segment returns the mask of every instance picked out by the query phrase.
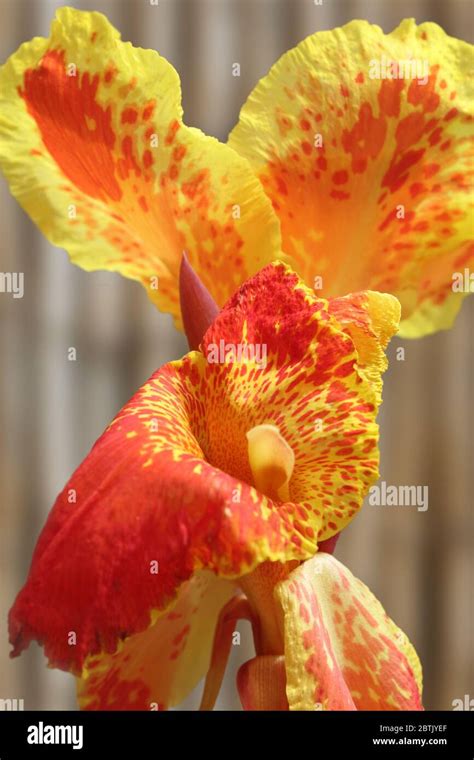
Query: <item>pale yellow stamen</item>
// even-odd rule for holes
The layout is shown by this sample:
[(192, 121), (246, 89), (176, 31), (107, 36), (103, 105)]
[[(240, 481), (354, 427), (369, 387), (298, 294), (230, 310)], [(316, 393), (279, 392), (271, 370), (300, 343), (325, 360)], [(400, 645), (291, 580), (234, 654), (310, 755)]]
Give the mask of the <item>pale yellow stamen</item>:
[(255, 486), (259, 491), (274, 500), (285, 501), (290, 501), (289, 483), (293, 472), (295, 459), (293, 450), (280, 433), (278, 427), (270, 424), (263, 424), (254, 427), (247, 432), (249, 461)]

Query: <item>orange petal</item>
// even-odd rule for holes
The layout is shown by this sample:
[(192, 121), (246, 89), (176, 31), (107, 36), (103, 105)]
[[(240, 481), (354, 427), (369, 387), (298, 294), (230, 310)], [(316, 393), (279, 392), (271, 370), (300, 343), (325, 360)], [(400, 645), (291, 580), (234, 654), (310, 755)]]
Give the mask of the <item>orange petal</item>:
[(222, 304), (243, 280), (280, 253), (279, 225), (270, 203), (246, 161), (225, 145), (183, 124), (179, 76), (170, 64), (155, 51), (138, 48), (120, 41), (120, 36), (102, 14), (61, 8), (52, 24), (50, 39), (37, 38), (21, 46), (0, 71), (0, 163), (15, 197), (51, 242), (67, 250), (73, 262), (87, 270), (110, 269), (142, 283), (155, 304), (179, 318), (178, 273), (183, 248), (218, 303)]
[(283, 607), (284, 617), (287, 694), (291, 710), (421, 710), (421, 668), (416, 652), (406, 637), (387, 615), (370, 590), (331, 555), (319, 553), (312, 559), (305, 562), (292, 572), (288, 579), (278, 584), (274, 592)]
[[(229, 144), (249, 159), (266, 190), (281, 221), (283, 250), (291, 256), (294, 268), (310, 286), (315, 282), (325, 296), (342, 296), (350, 292), (367, 289), (393, 293), (402, 303), (401, 335), (411, 338), (451, 326), (465, 293), (453, 292), (453, 272), (463, 272), (474, 260), (472, 226), (473, 204), (472, 178), (474, 89), (469, 73), (473, 59), (472, 46), (448, 36), (433, 22), (417, 26), (413, 20), (404, 20), (390, 35), (365, 21), (354, 21), (341, 28), (314, 34), (284, 55), (252, 92), (229, 139)], [(383, 78), (389, 61), (405, 62), (405, 78)], [(417, 64), (425, 83), (413, 78)]]

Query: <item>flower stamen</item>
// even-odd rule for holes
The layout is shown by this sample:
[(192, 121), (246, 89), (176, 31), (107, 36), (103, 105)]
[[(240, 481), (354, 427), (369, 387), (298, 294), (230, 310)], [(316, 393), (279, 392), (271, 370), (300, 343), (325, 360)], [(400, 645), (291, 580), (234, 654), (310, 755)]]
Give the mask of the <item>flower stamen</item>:
[(289, 484), (293, 472), (295, 459), (293, 450), (280, 433), (278, 427), (270, 424), (262, 424), (254, 427), (247, 432), (249, 461), (255, 486), (259, 491), (275, 501), (285, 502), (290, 500), (290, 493)]

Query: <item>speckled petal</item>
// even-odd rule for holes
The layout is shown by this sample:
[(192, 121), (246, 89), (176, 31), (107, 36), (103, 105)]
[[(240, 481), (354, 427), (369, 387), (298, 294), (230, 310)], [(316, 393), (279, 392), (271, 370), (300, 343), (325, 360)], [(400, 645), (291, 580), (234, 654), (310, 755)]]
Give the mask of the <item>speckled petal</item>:
[(412, 338), (451, 326), (470, 285), (464, 279), (464, 292), (453, 292), (453, 273), (463, 273), (474, 262), (473, 227), (473, 133), (474, 85), (469, 73), (474, 63), (473, 47), (449, 36), (437, 24), (404, 20), (392, 33), (385, 36), (380, 28), (365, 21), (353, 21), (342, 28), (316, 33), (285, 54), (255, 88), (241, 112), (240, 121), (229, 137), (229, 144), (251, 161), (281, 221), (284, 252), (292, 257), (293, 266), (309, 285), (317, 280), (323, 296), (342, 296), (355, 291), (368, 289), (395, 294), (402, 304), (401, 335)]
[(78, 696), (80, 708), (87, 710), (164, 710), (179, 704), (196, 685), (205, 674), (209, 665), (215, 628), (220, 610), (235, 593), (235, 587), (231, 582), (222, 580), (202, 570), (180, 588), (175, 605), (164, 613), (153, 613), (149, 628), (120, 642), (116, 653), (94, 655), (86, 659), (82, 676), (78, 681)]
[(280, 253), (279, 223), (265, 194), (246, 161), (227, 146), (182, 123), (180, 80), (174, 68), (154, 51), (137, 48), (120, 40), (120, 36), (103, 15), (62, 7), (53, 22), (49, 39), (37, 38), (21, 46), (0, 70), (0, 163), (15, 197), (51, 242), (67, 250), (73, 262), (87, 270), (109, 269), (143, 283), (152, 301), (179, 320), (178, 271), (183, 249), (220, 306), (242, 281)]
[(338, 298), (330, 299), (328, 303), (329, 312), (335, 317), (344, 330), (348, 332), (354, 342), (358, 355), (357, 366), (359, 371), (375, 390), (380, 404), (382, 395), (382, 374), (387, 369), (388, 363), (385, 350), (400, 320), (400, 304), (395, 298), (391, 298), (384, 294), (370, 291), (366, 291)]
[[(210, 459), (222, 469), (247, 482), (252, 482), (246, 432), (259, 425), (273, 425), (293, 452), (295, 460), (289, 487), (290, 501), (282, 508), (292, 513), (291, 519), (302, 535), (312, 542), (329, 538), (343, 528), (357, 512), (368, 489), (377, 477), (378, 459), (376, 415), (381, 396), (381, 374), (385, 368), (384, 346), (398, 327), (399, 305), (394, 297), (381, 294), (362, 293), (333, 301), (319, 298), (282, 262), (267, 267), (243, 286), (221, 312), (204, 337), (202, 349), (209, 362), (204, 389), (207, 397), (208, 452)], [(246, 346), (249, 354), (240, 361), (222, 361), (238, 352), (239, 346)]]
[(420, 664), (415, 651), (405, 635), (391, 620), (368, 588), (331, 555), (320, 553), (294, 570), (288, 579), (276, 585), (275, 596), (283, 607), (284, 616), (287, 693), (290, 709), (298, 710), (422, 710), (421, 695), (422, 681)]
[[(28, 579), (10, 613), (10, 638), (17, 655), (34, 639), (42, 643), (52, 665), (80, 674), (89, 655), (115, 654), (119, 641), (149, 629), (153, 610), (165, 610), (174, 600), (181, 585), (203, 567), (229, 580), (245, 574), (267, 559), (303, 558), (310, 553), (311, 543), (304, 544), (288, 516), (248, 484), (210, 463), (207, 448), (207, 402), (203, 390), (206, 365), (203, 355), (196, 352), (157, 371), (120, 412), (60, 493), (36, 546)], [(69, 632), (75, 632), (75, 646), (69, 644)]]

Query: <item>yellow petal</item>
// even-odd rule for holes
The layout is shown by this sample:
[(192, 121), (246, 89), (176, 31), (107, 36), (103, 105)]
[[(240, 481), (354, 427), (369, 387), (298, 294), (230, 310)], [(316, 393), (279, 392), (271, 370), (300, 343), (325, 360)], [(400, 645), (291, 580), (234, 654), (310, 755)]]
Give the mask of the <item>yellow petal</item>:
[(183, 124), (179, 77), (171, 65), (154, 51), (141, 49), (124, 42), (102, 14), (61, 8), (52, 23), (50, 39), (37, 38), (21, 46), (0, 70), (0, 163), (15, 197), (51, 242), (67, 249), (73, 262), (87, 270), (108, 269), (143, 283), (154, 304), (178, 317), (178, 271), (183, 249), (187, 250), (190, 261), (220, 306), (242, 281), (280, 253), (279, 223), (265, 194), (246, 161), (227, 146)]
[(421, 668), (416, 652), (403, 632), (394, 624), (370, 590), (331, 555), (322, 553), (301, 564), (288, 578), (276, 585), (275, 594), (283, 609), (284, 617), (287, 694), (291, 710), (422, 710), (421, 695), (422, 683)]
[[(390, 35), (365, 21), (354, 21), (341, 28), (314, 34), (284, 55), (255, 88), (241, 112), (239, 122), (229, 137), (229, 144), (252, 162), (281, 221), (284, 252), (292, 258), (291, 264), (309, 286), (315, 284), (324, 296), (342, 296), (362, 289), (393, 293), (402, 303), (401, 336), (414, 337), (450, 327), (469, 287), (453, 293), (453, 273), (462, 273), (474, 260), (473, 229), (473, 138), (474, 86), (469, 72), (473, 64), (473, 46), (447, 36), (439, 26), (429, 22), (417, 27), (413, 20), (405, 20)], [(402, 66), (396, 73), (404, 78), (383, 78), (389, 61)]]
[(382, 393), (382, 375), (387, 368), (388, 362), (385, 350), (392, 336), (397, 332), (400, 318), (400, 303), (388, 294), (367, 291), (329, 300), (329, 311), (336, 318), (343, 328), (351, 337), (357, 349), (358, 355), (357, 366), (360, 373), (369, 383), (376, 393), (379, 404), (381, 403)]
[(124, 639), (115, 654), (103, 654), (90, 656), (86, 661), (82, 676), (78, 681), (78, 697), (81, 708), (91, 710), (163, 710), (180, 703), (206, 673), (210, 661), (214, 632), (220, 610), (235, 592), (235, 585), (217, 578), (209, 572), (204, 571), (197, 574), (180, 588), (175, 605), (166, 611), (152, 617), (152, 622), (147, 630)]

